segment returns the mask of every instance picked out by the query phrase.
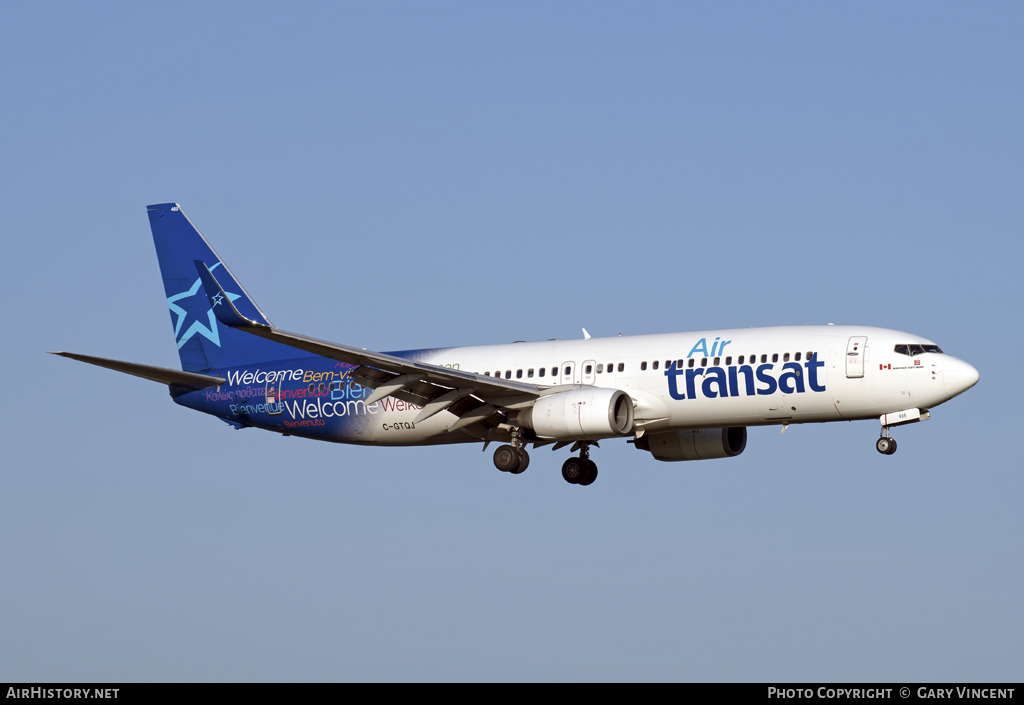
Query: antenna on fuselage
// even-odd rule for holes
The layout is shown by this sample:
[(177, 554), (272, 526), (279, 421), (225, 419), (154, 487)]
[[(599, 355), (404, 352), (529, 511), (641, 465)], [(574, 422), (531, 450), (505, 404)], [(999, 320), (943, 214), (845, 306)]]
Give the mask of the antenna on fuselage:
[(589, 339), (592, 337), (591, 336), (586, 329), (587, 328), (582, 328), (582, 331), (584, 335), (584, 339)]

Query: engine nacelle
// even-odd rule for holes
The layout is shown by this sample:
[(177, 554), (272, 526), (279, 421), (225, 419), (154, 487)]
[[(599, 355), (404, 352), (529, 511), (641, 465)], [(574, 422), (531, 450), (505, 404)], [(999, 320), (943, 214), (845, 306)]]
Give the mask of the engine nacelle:
[(680, 461), (710, 459), (738, 456), (745, 449), (747, 438), (747, 431), (745, 427), (687, 430), (679, 430), (645, 435), (635, 441), (636, 448), (650, 451), (654, 457), (661, 461)]
[(634, 422), (634, 412), (632, 398), (622, 390), (593, 387), (553, 394), (539, 398), (532, 408), (518, 412), (518, 425), (531, 429), (541, 438), (560, 440), (594, 440), (632, 433)]

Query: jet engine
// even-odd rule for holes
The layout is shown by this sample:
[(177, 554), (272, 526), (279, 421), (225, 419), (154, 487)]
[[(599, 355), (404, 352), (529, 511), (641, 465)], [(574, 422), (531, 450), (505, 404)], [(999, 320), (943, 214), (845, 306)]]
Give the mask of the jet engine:
[(710, 459), (738, 456), (744, 451), (747, 439), (747, 431), (745, 427), (688, 430), (678, 430), (661, 433), (647, 434), (634, 441), (637, 448), (651, 452), (654, 457), (661, 461), (680, 461)]
[(536, 401), (532, 408), (520, 411), (516, 422), (521, 426), (533, 430), (539, 438), (560, 440), (595, 440), (632, 433), (634, 424), (634, 411), (632, 398), (622, 390), (592, 387), (570, 391), (557, 393), (542, 397)]

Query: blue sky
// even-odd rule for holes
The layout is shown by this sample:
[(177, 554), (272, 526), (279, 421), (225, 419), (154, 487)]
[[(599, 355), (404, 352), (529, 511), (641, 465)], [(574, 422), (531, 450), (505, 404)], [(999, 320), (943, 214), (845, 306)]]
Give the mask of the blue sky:
[[(1018, 378), (1011, 354), (1023, 348), (1020, 321), (1023, 12), (1018, 4), (581, 3), (316, 5), (178, 3), (172, 10), (121, 4), (4, 5), (0, 46), (0, 200), (7, 257), (0, 258), (8, 400), (0, 410), (6, 454), (0, 485), (0, 680), (1021, 680), (1023, 648)], [(872, 422), (752, 429), (745, 454), (730, 460), (664, 465), (620, 441), (596, 451), (602, 477), (586, 491), (566, 484), (557, 472), (565, 453), (537, 450), (525, 475), (501, 475), (478, 447), (383, 449), (338, 446), (241, 430), (173, 405), (162, 386), (43, 354), (60, 349), (172, 367), (178, 365), (144, 205), (179, 201), (277, 326), (376, 350), (575, 337), (736, 327), (830, 322), (878, 325), (922, 334), (981, 370), (979, 386), (898, 434), (899, 453), (879, 456)]]

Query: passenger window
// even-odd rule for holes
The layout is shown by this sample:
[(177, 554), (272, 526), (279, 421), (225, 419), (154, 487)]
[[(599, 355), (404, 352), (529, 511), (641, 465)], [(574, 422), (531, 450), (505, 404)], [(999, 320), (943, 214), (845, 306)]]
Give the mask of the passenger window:
[(733, 357), (729, 356), (727, 357), (726, 358), (726, 366), (730, 366), (732, 363), (732, 358)]
[(814, 354), (813, 352), (807, 352), (806, 354), (806, 358), (808, 361), (812, 359)]
[(617, 371), (619, 372), (623, 372), (624, 370), (624, 363), (620, 363), (622, 362), (618, 363), (618, 367)]
[(707, 367), (708, 362), (708, 358), (704, 357), (706, 358), (702, 358), (701, 363), (701, 367)]
[(521, 379), (523, 375), (523, 371), (522, 369), (518, 369), (516, 372), (516, 377), (517, 379)]
[(540, 368), (539, 371), (539, 377), (543, 377), (545, 376), (546, 368)]
[(799, 362), (800, 360), (801, 362), (801, 354), (800, 352), (796, 352), (794, 357), (795, 361)]
[(714, 366), (719, 366), (720, 364), (720, 357), (715, 357), (713, 363)]
[[(692, 368), (693, 367), (694, 367), (695, 362), (695, 358), (689, 358), (688, 361), (688, 367)], [(680, 366), (679, 364), (680, 370), (682, 367), (682, 361), (680, 361)]]
[(654, 370), (658, 370), (659, 368), (659, 362), (660, 361), (656, 360), (652, 362), (652, 369)]
[(647, 362), (645, 361), (643, 361), (640, 367), (641, 371), (645, 371), (647, 368)]
[(531, 368), (527, 370), (527, 377), (529, 378), (533, 378), (534, 376), (534, 370), (535, 369)]
[(761, 357), (761, 363), (766, 363), (767, 361), (767, 354), (762, 354)]
[(776, 353), (772, 355), (772, 362), (774, 363), (778, 362), (779, 355)]
[(585, 370), (585, 374), (591, 374), (593, 367), (590, 365), (586, 365)]
[(744, 363), (745, 356), (739, 356), (738, 360), (738, 364), (741, 365), (745, 364)]
[(571, 368), (572, 367), (566, 366), (564, 370), (564, 375), (567, 376), (571, 375)]
[(665, 365), (665, 369), (670, 369), (672, 366), (672, 361), (670, 360), (666, 360)]
[(790, 358), (790, 354), (788, 352), (783, 355), (783, 361), (785, 362), (789, 362)]
[(483, 374), (486, 376), (490, 376), (490, 372), (488, 371), (487, 371)]
[(507, 379), (511, 379), (511, 370), (506, 370), (505, 377)]
[(608, 363), (606, 368), (608, 373), (612, 373), (614, 370), (614, 363)]
[(597, 373), (603, 373), (604, 365), (602, 364), (598, 364), (597, 367)]
[(557, 377), (557, 372), (558, 368), (556, 367), (552, 367), (551, 370), (551, 376), (553, 377)]
[[(685, 361), (681, 359), (677, 361), (677, 369), (683, 369)], [(691, 358), (689, 362), (691, 367), (693, 366), (693, 359)]]
[(308, 388), (308, 393), (311, 394), (312, 394), (315, 388), (315, 386), (314, 384), (310, 384)]

